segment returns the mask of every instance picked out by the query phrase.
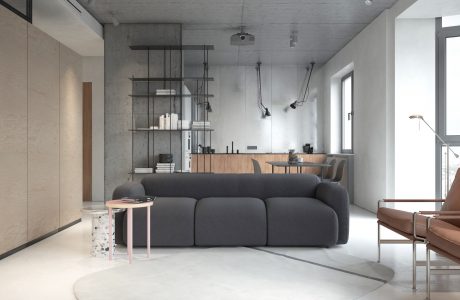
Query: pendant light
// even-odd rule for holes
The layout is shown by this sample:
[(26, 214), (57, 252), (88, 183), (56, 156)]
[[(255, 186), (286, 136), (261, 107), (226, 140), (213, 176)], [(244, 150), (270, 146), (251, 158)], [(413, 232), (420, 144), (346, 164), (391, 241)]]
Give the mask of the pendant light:
[(257, 64), (256, 68), (257, 74), (258, 94), (258, 105), (260, 109), (262, 114), (262, 118), (269, 117), (271, 116), (271, 114), (269, 110), (263, 103), (262, 95), (261, 80), (261, 63), (260, 60)]

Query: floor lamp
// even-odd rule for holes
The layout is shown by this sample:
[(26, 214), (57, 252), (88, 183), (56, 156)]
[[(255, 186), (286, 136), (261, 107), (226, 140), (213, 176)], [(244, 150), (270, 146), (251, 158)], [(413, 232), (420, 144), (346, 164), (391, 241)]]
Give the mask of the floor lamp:
[(447, 149), (446, 154), (446, 165), (445, 167), (446, 177), (445, 195), (446, 197), (450, 187), (450, 180), (449, 171), (450, 167), (449, 158), (449, 152), (452, 152), (455, 157), (459, 159), (459, 155), (453, 151), (448, 143), (444, 141), (442, 137), (438, 135), (438, 133), (425, 121), (423, 116), (421, 115), (412, 115), (408, 117), (411, 119), (418, 119), (422, 121), (423, 121), (430, 130), (434, 133), (436, 137), (446, 148)]

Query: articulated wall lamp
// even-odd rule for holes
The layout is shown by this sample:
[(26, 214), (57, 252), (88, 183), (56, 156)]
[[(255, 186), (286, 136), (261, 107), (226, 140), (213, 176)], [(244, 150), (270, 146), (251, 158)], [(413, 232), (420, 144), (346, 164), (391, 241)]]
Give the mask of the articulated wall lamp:
[[(303, 91), (303, 95), (301, 99), (300, 100), (296, 100), (292, 103), (290, 104), (290, 108), (295, 109), (298, 107), (296, 106), (301, 106), (306, 102), (307, 102), (309, 94), (309, 86), (313, 70), (315, 63), (313, 62), (312, 61), (308, 67), (307, 66), (307, 71), (305, 76), (303, 88), (304, 86), (305, 88)], [(302, 94), (302, 89), (300, 93)]]
[(261, 82), (261, 64), (260, 60), (257, 64), (256, 68), (257, 74), (258, 94), (258, 106), (262, 113), (262, 118), (269, 117), (271, 116), (271, 114), (269, 110), (263, 103), (262, 97)]
[(427, 123), (422, 115), (412, 115), (408, 117), (411, 119), (418, 119), (418, 120), (423, 122), (434, 134), (439, 141), (446, 147), (446, 162), (445, 166), (446, 182), (445, 192), (447, 196), (447, 194), (450, 188), (450, 184), (449, 171), (450, 167), (449, 158), (449, 152), (450, 152), (457, 158), (459, 158), (459, 155), (453, 151), (450, 145)]

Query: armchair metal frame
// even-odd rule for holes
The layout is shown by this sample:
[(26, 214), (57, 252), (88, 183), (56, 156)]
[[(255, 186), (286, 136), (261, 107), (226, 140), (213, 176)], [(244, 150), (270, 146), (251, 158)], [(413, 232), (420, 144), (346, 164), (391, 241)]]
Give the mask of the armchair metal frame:
[[(378, 260), (379, 264), (381, 260), (381, 244), (412, 244), (412, 289), (415, 290), (416, 288), (416, 266), (424, 266), (426, 265), (425, 261), (417, 261), (416, 250), (417, 244), (425, 244), (426, 242), (425, 237), (418, 236), (416, 232), (416, 219), (418, 212), (414, 212), (412, 215), (413, 234), (411, 235), (396, 229), (384, 223), (379, 221), (377, 222), (378, 238)], [(378, 201), (378, 208), (382, 207), (382, 204), (389, 203), (442, 203), (446, 200), (442, 199), (384, 199)], [(381, 239), (381, 230), (380, 225), (404, 237), (406, 239)]]
[[(452, 255), (448, 254), (441, 249), (431, 245), (427, 239), (426, 241), (426, 299), (431, 299), (431, 275), (460, 275), (460, 257), (453, 257)], [(431, 226), (431, 221), (435, 218), (441, 220), (460, 219), (460, 211), (421, 211), (417, 214), (423, 215), (432, 216), (427, 218), (426, 224), (427, 232)], [(431, 261), (431, 250), (451, 261), (453, 263), (448, 263), (441, 261)]]

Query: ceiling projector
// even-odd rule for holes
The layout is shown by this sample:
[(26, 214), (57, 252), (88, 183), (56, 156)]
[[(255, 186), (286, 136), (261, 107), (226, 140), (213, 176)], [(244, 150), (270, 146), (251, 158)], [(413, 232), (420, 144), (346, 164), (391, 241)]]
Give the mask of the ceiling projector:
[(255, 41), (255, 36), (251, 34), (244, 32), (243, 28), (242, 31), (231, 36), (230, 43), (231, 45), (240, 46), (254, 45)]

